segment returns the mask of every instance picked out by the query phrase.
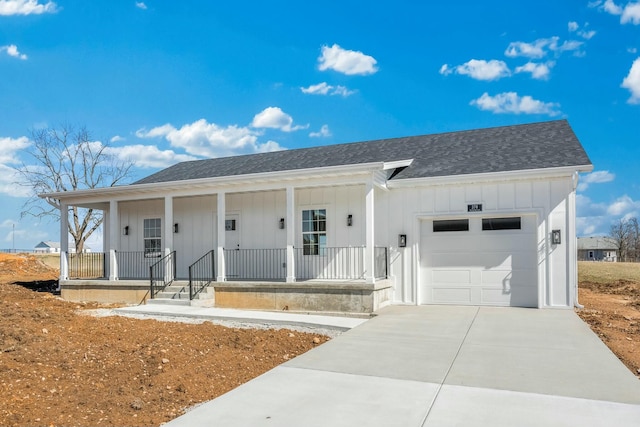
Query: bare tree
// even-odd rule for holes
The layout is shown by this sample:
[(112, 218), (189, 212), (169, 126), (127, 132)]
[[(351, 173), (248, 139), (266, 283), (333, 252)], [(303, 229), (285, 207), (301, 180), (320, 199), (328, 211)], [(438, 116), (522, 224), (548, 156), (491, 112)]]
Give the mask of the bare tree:
[(639, 225), (636, 218), (631, 218), (629, 219), (620, 219), (611, 225), (609, 236), (615, 243), (619, 252), (620, 261), (634, 261), (637, 259), (639, 240)]
[[(32, 146), (27, 150), (32, 162), (25, 163), (17, 170), (21, 180), (19, 184), (30, 187), (34, 192), (23, 206), (22, 216), (31, 215), (39, 218), (50, 217), (56, 219), (60, 219), (60, 201), (53, 198), (40, 199), (37, 194), (79, 190), (114, 186), (127, 178), (133, 163), (129, 161), (120, 161), (108, 152), (109, 144), (95, 141), (85, 127), (80, 127), (77, 131), (72, 125), (63, 125), (58, 128), (35, 129), (31, 131)], [(68, 230), (74, 240), (76, 253), (82, 253), (86, 241), (101, 225), (103, 221), (102, 211), (89, 208), (84, 209), (73, 205), (68, 211), (61, 214), (72, 214), (72, 218), (68, 221), (69, 226)]]
[(628, 247), (629, 257), (631, 261), (637, 262), (640, 257), (640, 225), (638, 222), (637, 218), (633, 217), (627, 221), (627, 226), (629, 230), (628, 243)]

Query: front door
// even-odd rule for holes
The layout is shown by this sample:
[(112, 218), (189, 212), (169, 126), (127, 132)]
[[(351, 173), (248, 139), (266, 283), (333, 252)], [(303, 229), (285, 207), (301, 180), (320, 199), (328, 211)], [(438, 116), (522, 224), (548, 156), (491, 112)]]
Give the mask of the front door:
[(225, 218), (225, 250), (227, 250), (225, 256), (226, 272), (226, 276), (233, 280), (239, 277), (239, 253), (238, 251), (240, 247), (239, 230), (239, 214), (228, 214)]

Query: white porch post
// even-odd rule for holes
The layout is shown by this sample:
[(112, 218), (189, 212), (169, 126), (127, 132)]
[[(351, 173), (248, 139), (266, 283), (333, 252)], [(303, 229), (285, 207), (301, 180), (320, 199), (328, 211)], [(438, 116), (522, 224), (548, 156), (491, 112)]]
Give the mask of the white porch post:
[[(173, 216), (173, 196), (165, 196), (164, 204), (165, 210), (165, 224), (164, 228), (165, 240), (165, 256), (170, 254), (174, 248), (173, 223), (174, 225)], [(170, 280), (174, 279), (173, 274), (172, 263), (175, 263), (175, 259), (167, 260), (167, 263), (165, 267), (165, 273), (166, 277), (165, 280)]]
[(294, 250), (296, 225), (295, 220), (295, 192), (293, 186), (288, 186), (286, 189), (286, 240), (287, 238), (286, 247), (286, 282), (291, 283), (296, 281), (295, 270), (295, 254)]
[(364, 262), (366, 283), (373, 284), (375, 281), (375, 237), (374, 220), (375, 200), (374, 196), (375, 190), (372, 176), (366, 183), (365, 209), (366, 213), (365, 234), (365, 258)]
[(120, 230), (119, 223), (118, 202), (111, 199), (110, 204), (108, 218), (108, 234), (109, 238), (108, 240), (109, 266), (109, 280), (118, 280), (118, 269), (116, 255), (116, 251), (118, 247), (117, 243), (119, 239), (119, 232)]
[(216, 250), (217, 256), (217, 281), (222, 282), (226, 280), (224, 251), (226, 232), (225, 224), (226, 216), (226, 192), (219, 192), (217, 195), (217, 246)]
[(69, 249), (68, 215), (68, 205), (61, 202), (60, 206), (60, 275), (59, 280), (68, 280), (68, 272), (67, 253)]

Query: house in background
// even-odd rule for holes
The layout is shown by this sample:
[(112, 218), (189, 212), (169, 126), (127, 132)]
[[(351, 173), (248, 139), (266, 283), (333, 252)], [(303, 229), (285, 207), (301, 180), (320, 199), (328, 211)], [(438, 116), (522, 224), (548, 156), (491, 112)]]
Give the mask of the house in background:
[(617, 262), (618, 245), (616, 244), (615, 240), (609, 237), (579, 237), (577, 242), (578, 248), (578, 261), (594, 261)]
[(105, 220), (103, 229), (104, 253), (79, 256), (68, 253), (67, 217), (61, 217), (62, 254), (60, 283), (63, 298), (135, 302), (151, 299), (170, 298), (189, 301), (205, 294), (215, 306), (283, 310), (370, 312), (388, 304), (442, 304), (572, 308), (575, 302), (577, 274), (575, 220), (575, 192), (579, 173), (593, 170), (591, 162), (566, 120), (318, 147), (179, 163), (129, 185), (40, 195), (60, 200), (63, 212), (72, 206), (102, 210)]
[(60, 253), (60, 249), (61, 247), (60, 242), (44, 241), (42, 241), (35, 246), (34, 251), (36, 253)]

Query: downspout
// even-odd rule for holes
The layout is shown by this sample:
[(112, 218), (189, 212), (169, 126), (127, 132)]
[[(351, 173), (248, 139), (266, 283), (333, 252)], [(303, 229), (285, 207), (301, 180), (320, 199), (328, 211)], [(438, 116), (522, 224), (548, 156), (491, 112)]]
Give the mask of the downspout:
[[(585, 307), (579, 303), (578, 285), (577, 262), (577, 254), (576, 257), (576, 264), (571, 268), (575, 269), (574, 275), (575, 281), (575, 288), (574, 307), (578, 309), (582, 309)], [(579, 174), (576, 170), (572, 175), (573, 191), (575, 193), (577, 188), (578, 182)], [(575, 198), (574, 196), (574, 205), (573, 209), (575, 215)], [(576, 255), (577, 253), (577, 244), (575, 247)]]

